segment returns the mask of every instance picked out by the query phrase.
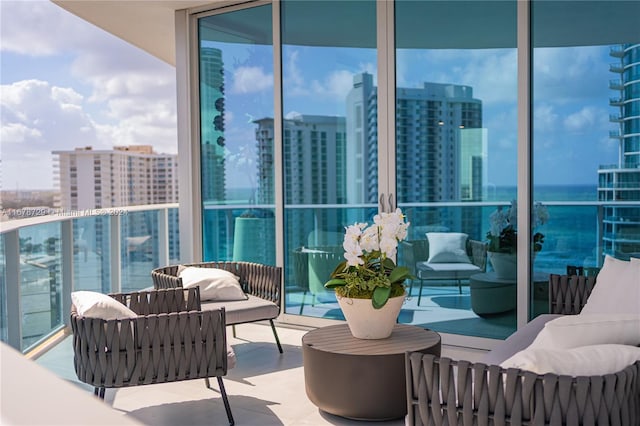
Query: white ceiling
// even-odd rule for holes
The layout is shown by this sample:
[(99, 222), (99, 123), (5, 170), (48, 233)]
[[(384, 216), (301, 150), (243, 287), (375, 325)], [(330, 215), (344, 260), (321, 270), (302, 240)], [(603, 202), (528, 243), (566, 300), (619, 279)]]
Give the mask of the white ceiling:
[(164, 1), (149, 0), (139, 1), (101, 0), (88, 1), (84, 0), (51, 0), (57, 5), (91, 23), (121, 38), (166, 62), (175, 66), (175, 10), (195, 8), (216, 2), (211, 0), (207, 1), (182, 0)]
[[(398, 7), (397, 14), (402, 25), (397, 32), (398, 48), (461, 48), (516, 47), (516, 1), (451, 1), (447, 2), (427, 1), (422, 2), (405, 0), (405, 5), (411, 5), (410, 9)], [(56, 4), (91, 23), (125, 40), (170, 64), (175, 65), (175, 10), (196, 8), (203, 11), (208, 4), (212, 8), (240, 2), (243, 0), (137, 0), (133, 1), (115, 0), (51, 0)], [(626, 42), (637, 42), (640, 38), (640, 0), (627, 1), (539, 1), (534, 3), (532, 18), (534, 25), (533, 43), (536, 47), (543, 46), (605, 45)], [(341, 10), (346, 13), (334, 14), (327, 1), (307, 0), (284, 3), (285, 15), (297, 18), (288, 20), (282, 42), (307, 45), (375, 47), (375, 10), (369, 2), (342, 0)], [(236, 14), (217, 19), (217, 25), (246, 31), (244, 42), (271, 43), (270, 21), (264, 23), (264, 28), (253, 26), (248, 30), (242, 21), (247, 18), (246, 14)], [(207, 28), (206, 22), (202, 29), (206, 40), (207, 31), (218, 32), (211, 39), (219, 40), (220, 27)], [(403, 28), (421, 28), (420, 36), (416, 37), (413, 31)], [(326, 22), (331, 22), (331, 30), (327, 31)], [(262, 30), (252, 35), (251, 28)]]

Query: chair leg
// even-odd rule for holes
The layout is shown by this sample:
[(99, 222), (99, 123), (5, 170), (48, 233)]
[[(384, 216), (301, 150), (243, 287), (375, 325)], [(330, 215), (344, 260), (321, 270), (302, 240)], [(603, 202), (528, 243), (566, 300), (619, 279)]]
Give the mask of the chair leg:
[(279, 352), (282, 354), (283, 352), (283, 350), (280, 342), (279, 339), (274, 323), (272, 319), (268, 320), (270, 321), (271, 327), (277, 344)]
[(105, 388), (103, 387), (94, 387), (94, 395), (99, 397), (100, 399), (104, 400), (105, 394)]
[(422, 279), (420, 279), (420, 285), (418, 299), (417, 306), (419, 306), (421, 301), (421, 297), (422, 293), (424, 280)]
[(235, 325), (236, 324), (232, 325), (232, 335), (235, 339), (236, 337), (236, 330)]
[(300, 311), (299, 314), (302, 315), (304, 304), (306, 297), (306, 295), (307, 291), (304, 291), (303, 296), (300, 307)]
[(210, 382), (208, 377), (205, 377), (205, 384), (207, 388), (211, 389), (211, 387)]
[(461, 280), (459, 278), (458, 280), (459, 294), (462, 294), (461, 284)]
[(225, 408), (229, 423), (230, 426), (233, 426), (235, 423), (232, 414), (226, 391), (223, 382), (222, 377), (218, 376), (217, 377), (218, 383)]

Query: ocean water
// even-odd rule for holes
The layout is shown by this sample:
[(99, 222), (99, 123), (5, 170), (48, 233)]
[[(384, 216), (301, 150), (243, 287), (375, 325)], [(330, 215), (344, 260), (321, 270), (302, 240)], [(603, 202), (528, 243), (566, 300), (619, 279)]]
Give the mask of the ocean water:
[[(536, 256), (534, 267), (536, 271), (551, 273), (564, 273), (568, 265), (591, 267), (597, 266), (598, 224), (597, 209), (596, 205), (577, 206), (573, 205), (551, 205), (555, 203), (588, 202), (597, 200), (597, 185), (542, 185), (534, 187), (534, 200), (546, 204), (549, 212), (549, 221), (537, 230), (545, 235), (543, 249)], [(517, 198), (517, 188), (512, 186), (497, 187), (490, 193), (487, 201), (507, 202)], [(251, 190), (246, 188), (227, 188), (227, 199), (236, 203), (247, 203), (251, 196)], [(494, 210), (490, 209), (483, 209), (483, 223), (488, 223), (488, 216)]]
[[(591, 267), (597, 266), (598, 224), (597, 207), (593, 205), (581, 206), (560, 206), (548, 205), (549, 221), (536, 230), (545, 236), (542, 250), (536, 256), (533, 268), (537, 271), (552, 273), (565, 273), (567, 265)], [(597, 185), (546, 185), (534, 187), (534, 201), (543, 203), (564, 202), (588, 202), (597, 200)], [(499, 200), (510, 200), (515, 198), (517, 193), (515, 187), (497, 187), (495, 197)]]

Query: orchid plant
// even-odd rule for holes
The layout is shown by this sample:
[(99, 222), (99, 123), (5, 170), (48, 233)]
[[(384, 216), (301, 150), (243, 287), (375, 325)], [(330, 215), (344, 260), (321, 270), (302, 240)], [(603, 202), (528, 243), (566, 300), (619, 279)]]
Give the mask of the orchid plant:
[(374, 223), (370, 226), (366, 223), (357, 223), (346, 228), (343, 244), (345, 261), (341, 262), (331, 274), (331, 279), (325, 284), (325, 288), (334, 289), (339, 296), (355, 298), (371, 299), (374, 308), (379, 309), (384, 306), (390, 297), (401, 296), (405, 292), (403, 281), (411, 277), (409, 269), (403, 266), (397, 266), (394, 261), (397, 253), (398, 243), (406, 238), (409, 225), (405, 220), (401, 210), (397, 209), (394, 213), (382, 213), (374, 216)]
[[(504, 209), (501, 205), (490, 216), (490, 229), (486, 235), (488, 242), (488, 250), (493, 252), (508, 253), (517, 253), (517, 206), (514, 199), (508, 208)], [(539, 202), (535, 202), (533, 209), (533, 221), (532, 225), (534, 229), (546, 223), (549, 219), (549, 214), (547, 208)], [(541, 251), (544, 240), (544, 235), (537, 231), (533, 236), (533, 251), (537, 252)]]

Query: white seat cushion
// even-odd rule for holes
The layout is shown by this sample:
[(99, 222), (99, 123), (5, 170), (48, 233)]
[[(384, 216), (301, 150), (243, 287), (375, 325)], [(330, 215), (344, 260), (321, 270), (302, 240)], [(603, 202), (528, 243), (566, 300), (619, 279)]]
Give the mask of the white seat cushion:
[(596, 284), (581, 312), (587, 314), (612, 314), (623, 313), (636, 314), (640, 315), (640, 259), (634, 259), (630, 261), (620, 260), (607, 255), (602, 268), (598, 274), (596, 280)]
[(416, 263), (418, 279), (467, 279), (472, 275), (481, 272), (481, 269), (476, 265), (469, 263), (441, 263), (420, 262)]
[(605, 344), (601, 345), (592, 345), (566, 349), (535, 349), (527, 348), (501, 363), (501, 368), (517, 368), (540, 374), (552, 373), (559, 375), (566, 375), (575, 377), (582, 376), (598, 376), (615, 373), (640, 360), (640, 348), (628, 345), (612, 344)]
[(101, 293), (90, 291), (76, 291), (71, 293), (72, 302), (75, 307), (78, 315), (90, 318), (97, 318), (107, 320), (115, 320), (136, 318), (137, 314), (126, 306), (107, 295)]
[(425, 234), (429, 242), (429, 263), (471, 263), (466, 251), (466, 244), (468, 237), (466, 233), (444, 232), (430, 232)]
[(210, 301), (202, 302), (201, 306), (201, 310), (216, 309), (221, 307), (225, 307), (226, 324), (230, 325), (242, 323), (276, 318), (279, 313), (278, 306), (273, 302), (259, 298), (255, 296), (249, 295), (248, 300), (234, 301)]

